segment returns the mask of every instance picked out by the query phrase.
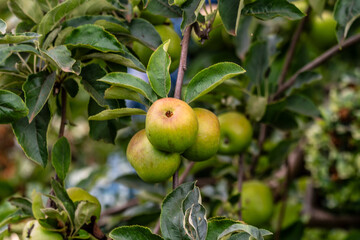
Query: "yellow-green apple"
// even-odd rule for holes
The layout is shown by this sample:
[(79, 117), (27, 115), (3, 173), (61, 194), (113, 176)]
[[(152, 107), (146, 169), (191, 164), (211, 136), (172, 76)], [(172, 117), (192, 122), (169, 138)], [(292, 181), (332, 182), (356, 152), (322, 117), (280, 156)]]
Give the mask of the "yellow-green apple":
[(239, 153), (243, 151), (250, 145), (252, 138), (253, 131), (250, 123), (246, 117), (242, 114), (237, 112), (227, 112), (219, 115), (220, 129), (220, 139), (219, 154), (227, 154), (229, 155)]
[(310, 35), (313, 42), (320, 48), (327, 48), (331, 46), (336, 44), (336, 24), (337, 24), (333, 16), (332, 12), (328, 11), (329, 10), (324, 10), (321, 15), (321, 16), (316, 15), (316, 16), (312, 18), (312, 21)]
[(173, 175), (180, 165), (181, 159), (180, 155), (178, 153), (174, 153), (164, 152), (157, 149), (150, 143), (147, 137), (144, 129), (136, 133), (131, 139), (128, 145), (126, 153), (129, 162), (133, 166), (140, 178), (146, 182), (151, 182), (153, 183), (165, 181)]
[(215, 155), (219, 147), (220, 135), (220, 126), (219, 121), (216, 115), (210, 111), (202, 108), (195, 108), (194, 111), (197, 117), (198, 123), (198, 131), (195, 143), (182, 154), (186, 158), (192, 161), (203, 161), (208, 159)]
[(96, 215), (97, 221), (100, 217), (101, 209), (101, 205), (98, 199), (94, 196), (89, 193), (83, 189), (78, 187), (72, 187), (67, 189), (67, 192), (70, 198), (73, 202), (83, 201), (87, 201), (93, 203), (97, 205), (97, 208), (94, 214)]
[(198, 121), (194, 110), (185, 102), (181, 100), (173, 98), (163, 98), (154, 102), (149, 109), (146, 117), (145, 126), (146, 134), (149, 140), (154, 147), (162, 151), (182, 153), (194, 143), (196, 139), (198, 130)]
[(61, 234), (57, 232), (50, 231), (42, 227), (37, 220), (29, 220), (31, 221), (27, 222), (23, 230), (22, 237), (23, 240), (63, 240), (63, 238)]
[(273, 201), (273, 197), (270, 188), (265, 184), (261, 182), (256, 180), (248, 181), (243, 184), (241, 196), (242, 206), (242, 212), (243, 220), (248, 224), (256, 226), (260, 226), (268, 221), (272, 214), (274, 206)]

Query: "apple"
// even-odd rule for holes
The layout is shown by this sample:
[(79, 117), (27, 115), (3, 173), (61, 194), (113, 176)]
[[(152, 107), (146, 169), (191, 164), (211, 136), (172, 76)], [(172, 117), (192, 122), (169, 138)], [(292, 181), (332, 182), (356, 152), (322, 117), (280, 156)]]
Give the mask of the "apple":
[(147, 137), (144, 129), (136, 133), (131, 139), (128, 145), (126, 153), (129, 162), (133, 166), (140, 178), (146, 182), (150, 182), (153, 183), (165, 181), (173, 175), (180, 165), (181, 159), (180, 155), (177, 153), (170, 153), (161, 151), (156, 149), (149, 141)]
[(246, 117), (242, 114), (237, 112), (227, 112), (219, 115), (220, 128), (220, 140), (219, 153), (221, 154), (230, 155), (242, 152), (250, 145), (252, 138), (253, 131), (250, 123)]
[(180, 7), (180, 6), (186, 2), (186, 0), (174, 0), (174, 3), (175, 5)]
[(101, 209), (101, 205), (98, 199), (83, 189), (77, 187), (67, 188), (67, 192), (70, 198), (74, 203), (80, 201), (87, 201), (95, 204), (98, 206), (95, 212), (95, 217), (96, 215), (97, 221), (100, 217)]
[(184, 157), (192, 161), (203, 161), (208, 159), (215, 155), (219, 147), (220, 135), (220, 126), (219, 121), (215, 114), (208, 110), (201, 108), (195, 108), (194, 111), (197, 117), (198, 123), (198, 131), (195, 143), (182, 154)]
[(142, 64), (143, 62), (144, 66), (147, 66), (149, 60), (151, 55), (153, 52), (153, 50), (152, 50), (148, 47), (139, 42), (135, 41), (133, 43), (132, 49), (138, 57)]
[(141, 13), (140, 17), (148, 21), (154, 25), (160, 25), (166, 23), (170, 23), (171, 21), (167, 18), (163, 16), (154, 14), (147, 10), (143, 10)]
[(182, 153), (192, 145), (195, 143), (198, 130), (198, 121), (194, 110), (185, 102), (181, 100), (173, 98), (163, 98), (154, 102), (149, 109), (146, 117), (145, 126), (146, 134), (149, 140), (154, 147), (162, 151)]
[(260, 226), (268, 221), (272, 215), (273, 210), (274, 206), (272, 193), (269, 187), (265, 184), (261, 182), (256, 180), (248, 181), (243, 184), (241, 196), (242, 206), (242, 213), (243, 221), (248, 224), (256, 226)]
[(324, 49), (322, 48), (327, 48), (332, 46), (336, 44), (336, 24), (337, 24), (331, 12), (327, 10), (324, 10), (321, 15), (321, 16), (316, 15), (316, 16), (312, 18), (310, 35), (311, 39), (315, 44), (318, 47)]
[(37, 220), (29, 220), (31, 221), (27, 222), (23, 230), (22, 237), (23, 240), (63, 240), (63, 238), (61, 234), (57, 232), (53, 232), (46, 229), (41, 226)]

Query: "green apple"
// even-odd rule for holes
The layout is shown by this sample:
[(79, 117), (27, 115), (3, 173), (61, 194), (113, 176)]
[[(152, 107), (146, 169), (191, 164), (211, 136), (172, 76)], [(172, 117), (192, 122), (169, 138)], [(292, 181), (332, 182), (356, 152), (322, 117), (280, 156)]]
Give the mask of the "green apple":
[[(169, 39), (170, 39), (170, 43), (168, 49), (168, 54), (170, 55), (171, 59), (170, 72), (172, 72), (178, 68), (180, 60), (181, 48), (180, 43), (181, 45), (181, 40), (180, 38), (172, 27), (165, 25), (156, 25), (155, 28), (159, 34), (161, 38), (162, 42), (164, 42)], [(146, 66), (147, 66), (148, 62), (153, 51), (149, 48), (141, 43), (135, 41), (134, 40), (132, 49), (139, 58), (142, 63)]]
[(242, 206), (242, 211), (243, 221), (248, 224), (256, 226), (260, 226), (265, 223), (269, 220), (272, 214), (274, 206), (272, 193), (269, 187), (263, 183), (256, 180), (248, 181), (243, 184), (241, 196)]
[(165, 181), (173, 175), (180, 165), (181, 159), (180, 155), (178, 153), (174, 153), (164, 152), (156, 149), (149, 141), (147, 137), (144, 129), (136, 133), (131, 139), (128, 145), (126, 153), (129, 162), (133, 166), (140, 178), (146, 182), (150, 182), (153, 183)]
[(180, 6), (186, 2), (186, 0), (174, 0), (174, 3), (175, 5), (180, 7)]
[(317, 47), (322, 48), (326, 48), (331, 47), (331, 46), (336, 44), (336, 24), (337, 24), (331, 12), (327, 10), (324, 10), (321, 15), (321, 16), (316, 15), (316, 16), (312, 18), (310, 35), (311, 39), (315, 44)]
[(96, 215), (97, 221), (100, 217), (101, 209), (101, 205), (98, 199), (83, 189), (77, 187), (67, 188), (67, 192), (70, 198), (73, 202), (83, 201), (87, 201), (95, 204), (98, 206), (95, 212), (95, 217)]
[(146, 20), (147, 20), (154, 25), (160, 25), (166, 23), (170, 23), (171, 21), (167, 18), (163, 16), (154, 14), (148, 11), (149, 10), (144, 10), (143, 12), (142, 10), (140, 17)]
[(215, 155), (219, 147), (220, 135), (220, 126), (219, 121), (215, 114), (208, 110), (201, 108), (195, 108), (194, 111), (197, 117), (198, 123), (198, 131), (195, 143), (182, 154), (186, 158), (192, 161), (203, 161), (208, 159)]
[(195, 143), (198, 130), (198, 121), (194, 110), (185, 102), (181, 100), (173, 98), (163, 98), (154, 102), (149, 109), (146, 117), (145, 126), (146, 134), (149, 140), (154, 147), (162, 151), (182, 153), (192, 145)]
[(219, 115), (220, 129), (220, 140), (219, 153), (222, 154), (230, 155), (242, 152), (250, 145), (252, 138), (253, 131), (250, 123), (246, 117), (242, 114), (237, 112), (228, 112), (223, 114)]
[(41, 226), (37, 220), (32, 220), (28, 222), (27, 223), (23, 229), (22, 238), (24, 240), (63, 240), (63, 238), (61, 234), (57, 232), (53, 232), (46, 229)]

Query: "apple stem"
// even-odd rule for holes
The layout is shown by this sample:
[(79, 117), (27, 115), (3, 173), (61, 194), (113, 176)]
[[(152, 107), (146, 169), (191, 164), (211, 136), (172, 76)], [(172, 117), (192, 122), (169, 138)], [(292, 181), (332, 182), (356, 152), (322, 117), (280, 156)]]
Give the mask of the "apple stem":
[(239, 209), (238, 216), (238, 217), (241, 222), (242, 218), (242, 190), (244, 174), (244, 154), (241, 154), (237, 156), (238, 160), (238, 181), (237, 188), (238, 186), (238, 191), (240, 194), (238, 204)]
[[(181, 51), (180, 60), (177, 78), (175, 89), (174, 98), (181, 99), (181, 93), (184, 75), (186, 70), (186, 66), (188, 51), (190, 37), (192, 26), (193, 25), (188, 25), (190, 26), (187, 26), (184, 32), (184, 35), (181, 44)], [(179, 178), (178, 176), (179, 174), (177, 169), (175, 173), (173, 176), (173, 189), (175, 189), (179, 184)]]

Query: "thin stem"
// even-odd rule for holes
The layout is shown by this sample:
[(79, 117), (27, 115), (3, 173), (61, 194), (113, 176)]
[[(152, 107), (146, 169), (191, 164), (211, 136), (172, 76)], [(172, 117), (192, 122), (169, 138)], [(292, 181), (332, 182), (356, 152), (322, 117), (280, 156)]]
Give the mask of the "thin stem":
[(238, 204), (239, 209), (238, 216), (238, 217), (241, 222), (242, 218), (242, 190), (244, 174), (244, 154), (240, 154), (242, 155), (238, 156), (238, 181), (237, 188), (238, 186), (238, 191), (240, 194)]
[(255, 173), (256, 167), (258, 163), (259, 157), (261, 156), (262, 150), (263, 145), (266, 137), (267, 127), (267, 125), (262, 123), (261, 122), (260, 127), (258, 141), (258, 153), (253, 156), (250, 168), (250, 172), (252, 176)]
[(29, 71), (31, 73), (33, 73), (32, 69), (30, 67), (27, 63), (21, 56), (17, 51), (16, 53), (20, 59)]
[(282, 69), (282, 71), (278, 80), (278, 85), (281, 86), (286, 77), (287, 74), (290, 66), (290, 64), (294, 56), (296, 46), (300, 38), (302, 32), (304, 28), (305, 24), (308, 19), (308, 18), (311, 8), (308, 8), (307, 12), (307, 16), (302, 19), (298, 25), (296, 30), (291, 40), (290, 46), (287, 52), (284, 65)]
[(66, 122), (66, 112), (67, 98), (67, 94), (65, 89), (63, 87), (61, 90), (61, 120), (59, 133), (59, 137), (60, 139), (63, 135), (64, 137), (64, 133)]
[(158, 234), (160, 230), (160, 219), (159, 219), (153, 231), (154, 234)]
[(345, 40), (341, 46), (338, 45), (338, 44), (334, 46), (315, 59), (304, 66), (295, 73), (291, 78), (278, 88), (277, 92), (274, 94), (271, 100), (275, 100), (280, 97), (282, 93), (283, 93), (288, 89), (295, 83), (297, 78), (300, 74), (304, 72), (309, 71), (317, 67), (329, 59), (344, 48), (348, 47), (356, 43), (360, 42), (360, 34), (357, 34)]
[(33, 69), (33, 72), (36, 73), (36, 69), (37, 59), (36, 55), (34, 55)]
[(9, 72), (0, 72), (1, 74), (5, 74), (14, 76), (19, 77), (26, 79), (28, 77), (25, 75), (20, 74)]
[(190, 162), (187, 166), (186, 168), (182, 174), (180, 178), (179, 183), (180, 184), (184, 183), (185, 180), (188, 175), (193, 167), (195, 163), (196, 162)]

